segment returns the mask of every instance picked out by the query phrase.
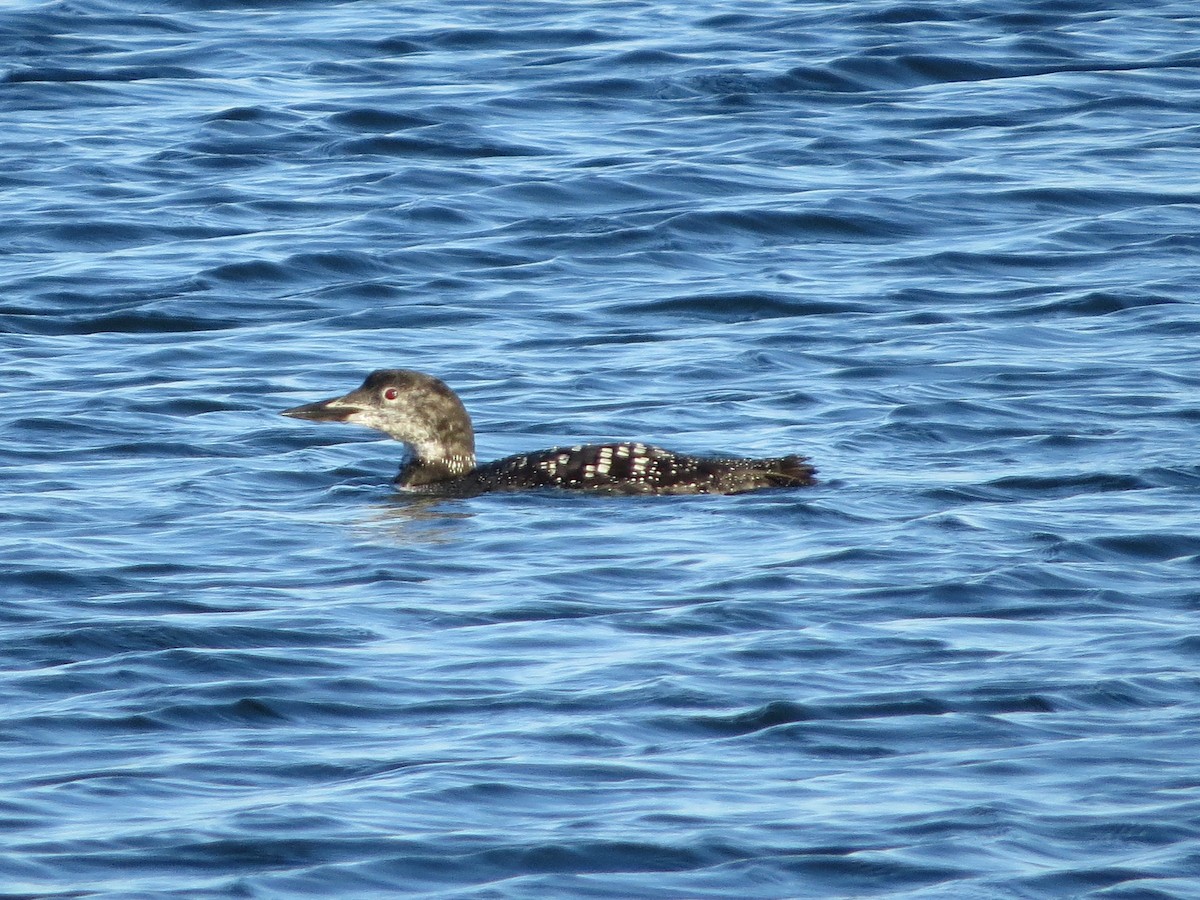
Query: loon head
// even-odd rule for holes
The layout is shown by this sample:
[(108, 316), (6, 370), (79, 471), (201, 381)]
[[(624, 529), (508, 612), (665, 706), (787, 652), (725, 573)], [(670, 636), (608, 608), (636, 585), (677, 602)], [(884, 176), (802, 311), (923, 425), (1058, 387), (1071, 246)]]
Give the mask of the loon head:
[(462, 475), (475, 467), (473, 428), (468, 413), (457, 395), (441, 379), (411, 370), (378, 370), (371, 373), (360, 387), (343, 396), (300, 406), (283, 411), (282, 415), (314, 421), (343, 422), (361, 425), (381, 431), (412, 448), (415, 466), (430, 470), (430, 476)]

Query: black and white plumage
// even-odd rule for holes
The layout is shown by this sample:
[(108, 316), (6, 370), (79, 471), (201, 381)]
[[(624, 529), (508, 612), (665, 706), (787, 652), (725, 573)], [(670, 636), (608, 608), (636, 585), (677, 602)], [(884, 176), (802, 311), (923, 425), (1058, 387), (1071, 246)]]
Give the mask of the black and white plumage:
[(637, 442), (622, 442), (555, 448), (511, 456), (478, 467), (475, 460), (474, 435), (470, 417), (458, 396), (440, 379), (410, 370), (378, 370), (369, 375), (362, 386), (344, 396), (288, 409), (282, 415), (303, 419), (361, 424), (384, 432), (411, 448), (411, 459), (401, 470), (394, 483), (402, 490), (438, 496), (468, 496), (484, 492), (553, 488), (616, 494), (730, 494), (775, 487), (800, 487), (815, 484), (815, 468), (799, 455), (760, 459), (714, 458), (685, 455)]

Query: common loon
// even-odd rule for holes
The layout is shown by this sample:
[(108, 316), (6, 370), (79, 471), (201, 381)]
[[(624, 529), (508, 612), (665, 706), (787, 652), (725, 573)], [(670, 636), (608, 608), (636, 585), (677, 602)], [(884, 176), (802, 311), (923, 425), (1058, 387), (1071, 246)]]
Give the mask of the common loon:
[(287, 409), (283, 415), (306, 420), (355, 423), (381, 431), (411, 448), (411, 458), (394, 480), (398, 489), (430, 495), (467, 496), (485, 492), (549, 488), (569, 489), (612, 494), (730, 494), (774, 487), (801, 487), (815, 484), (815, 469), (800, 455), (761, 459), (708, 458), (684, 455), (635, 441), (563, 447), (510, 456), (481, 466), (476, 466), (473, 429), (469, 415), (458, 396), (441, 379), (411, 370), (377, 370), (368, 376), (362, 386), (344, 396)]

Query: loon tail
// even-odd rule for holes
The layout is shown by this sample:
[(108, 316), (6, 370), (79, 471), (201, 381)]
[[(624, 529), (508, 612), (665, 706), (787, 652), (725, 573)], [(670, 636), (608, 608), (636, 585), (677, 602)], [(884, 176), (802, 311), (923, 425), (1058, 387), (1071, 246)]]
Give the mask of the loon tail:
[(793, 454), (781, 458), (763, 460), (764, 467), (759, 472), (767, 484), (771, 486), (786, 487), (802, 487), (816, 484), (815, 476), (817, 469), (808, 462), (808, 457)]

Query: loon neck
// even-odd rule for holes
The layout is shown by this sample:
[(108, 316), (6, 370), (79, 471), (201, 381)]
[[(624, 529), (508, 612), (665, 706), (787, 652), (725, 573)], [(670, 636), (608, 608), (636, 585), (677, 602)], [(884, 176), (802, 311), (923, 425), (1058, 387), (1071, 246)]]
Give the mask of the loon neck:
[(460, 477), (475, 469), (476, 465), (473, 430), (466, 414), (458, 415), (458, 410), (450, 409), (437, 416), (408, 416), (384, 419), (376, 427), (407, 446), (412, 456), (401, 477), (409, 485), (424, 485)]
[(419, 486), (432, 484), (460, 477), (474, 470), (476, 466), (475, 456), (472, 452), (451, 454), (441, 454), (431, 457), (422, 454), (415, 446), (413, 460), (403, 469), (399, 479), (405, 486)]

